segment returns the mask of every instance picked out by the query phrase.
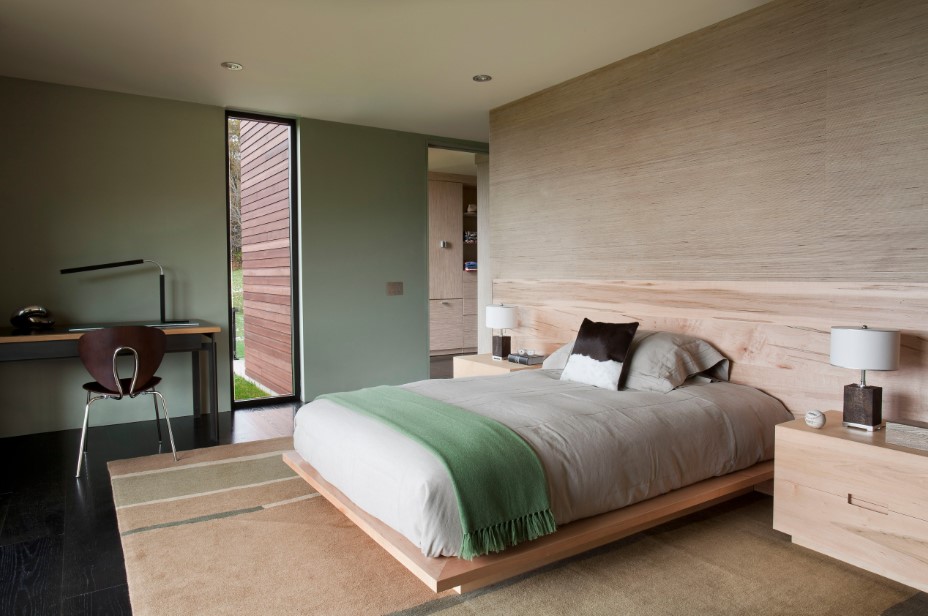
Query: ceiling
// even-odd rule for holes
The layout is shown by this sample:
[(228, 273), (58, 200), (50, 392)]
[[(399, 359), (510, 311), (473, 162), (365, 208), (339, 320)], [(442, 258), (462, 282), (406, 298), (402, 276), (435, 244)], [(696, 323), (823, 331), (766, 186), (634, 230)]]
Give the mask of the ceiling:
[[(237, 0), (0, 0), (0, 75), (209, 104), (243, 110), (313, 118), (480, 141), (488, 140), (488, 110), (762, 4), (767, 0), (269, 0), (260, 2)], [(219, 67), (224, 60), (243, 64), (245, 70), (233, 73)], [(477, 73), (491, 74), (494, 80), (480, 84), (471, 79)]]

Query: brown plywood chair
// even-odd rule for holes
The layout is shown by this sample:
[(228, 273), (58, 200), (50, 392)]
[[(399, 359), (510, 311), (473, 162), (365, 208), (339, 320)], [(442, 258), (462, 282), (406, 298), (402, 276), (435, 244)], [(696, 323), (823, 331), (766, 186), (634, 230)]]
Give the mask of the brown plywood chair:
[[(80, 337), (78, 344), (78, 353), (83, 364), (95, 381), (84, 384), (83, 388), (88, 393), (75, 477), (80, 477), (81, 467), (86, 449), (86, 439), (90, 408), (96, 401), (106, 399), (121, 400), (126, 397), (133, 398), (142, 395), (151, 395), (154, 403), (160, 450), (161, 432), (158, 405), (159, 398), (167, 424), (171, 449), (176, 462), (177, 456), (170, 421), (164, 397), (155, 388), (162, 380), (154, 375), (162, 361), (166, 346), (166, 335), (159, 329), (141, 326), (121, 326), (91, 331)], [(118, 370), (117, 360), (122, 354), (133, 357), (133, 369), (131, 377), (121, 377)]]

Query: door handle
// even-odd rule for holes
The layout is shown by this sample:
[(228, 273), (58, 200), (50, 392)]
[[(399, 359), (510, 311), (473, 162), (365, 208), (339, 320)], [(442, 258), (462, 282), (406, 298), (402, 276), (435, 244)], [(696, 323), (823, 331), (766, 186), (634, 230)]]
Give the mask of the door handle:
[(439, 243), (439, 247), (442, 248), (449, 248), (450, 246), (450, 242), (444, 240), (440, 240)]

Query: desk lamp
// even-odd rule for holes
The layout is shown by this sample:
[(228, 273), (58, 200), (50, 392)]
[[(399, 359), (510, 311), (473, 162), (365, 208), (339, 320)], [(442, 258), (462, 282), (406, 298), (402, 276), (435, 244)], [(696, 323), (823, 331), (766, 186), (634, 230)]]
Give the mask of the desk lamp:
[(165, 299), (165, 276), (163, 268), (158, 262), (146, 259), (135, 259), (126, 261), (108, 263), (71, 268), (59, 270), (61, 274), (69, 274), (96, 270), (114, 268), (136, 265), (144, 263), (151, 263), (157, 266), (160, 272), (159, 281), (160, 311), (160, 324), (178, 324), (189, 322), (185, 320), (166, 320)]
[(861, 370), (860, 384), (847, 384), (844, 389), (843, 420), (844, 426), (873, 431), (883, 428), (882, 411), (882, 388), (866, 385), (866, 370), (892, 371), (898, 369), (900, 349), (900, 330), (871, 328), (864, 325), (860, 327), (832, 327), (830, 342), (830, 363), (836, 366)]
[(500, 305), (488, 305), (486, 308), (486, 315), (485, 324), (488, 328), (500, 330), (500, 334), (492, 336), (492, 358), (496, 360), (508, 359), (511, 349), (511, 341), (510, 337), (505, 335), (505, 329), (512, 329), (515, 325), (515, 308), (511, 306)]

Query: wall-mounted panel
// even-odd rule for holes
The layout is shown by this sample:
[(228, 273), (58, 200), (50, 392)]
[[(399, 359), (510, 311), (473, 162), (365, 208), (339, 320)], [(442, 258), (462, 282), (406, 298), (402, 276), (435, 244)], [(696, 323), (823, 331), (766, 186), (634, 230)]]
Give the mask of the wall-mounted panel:
[(492, 111), (490, 173), (494, 278), (621, 278), (626, 279), (928, 281), (928, 83), (928, 4), (920, 0), (891, 0), (869, 3), (847, 0), (786, 1), (780, 0)]

